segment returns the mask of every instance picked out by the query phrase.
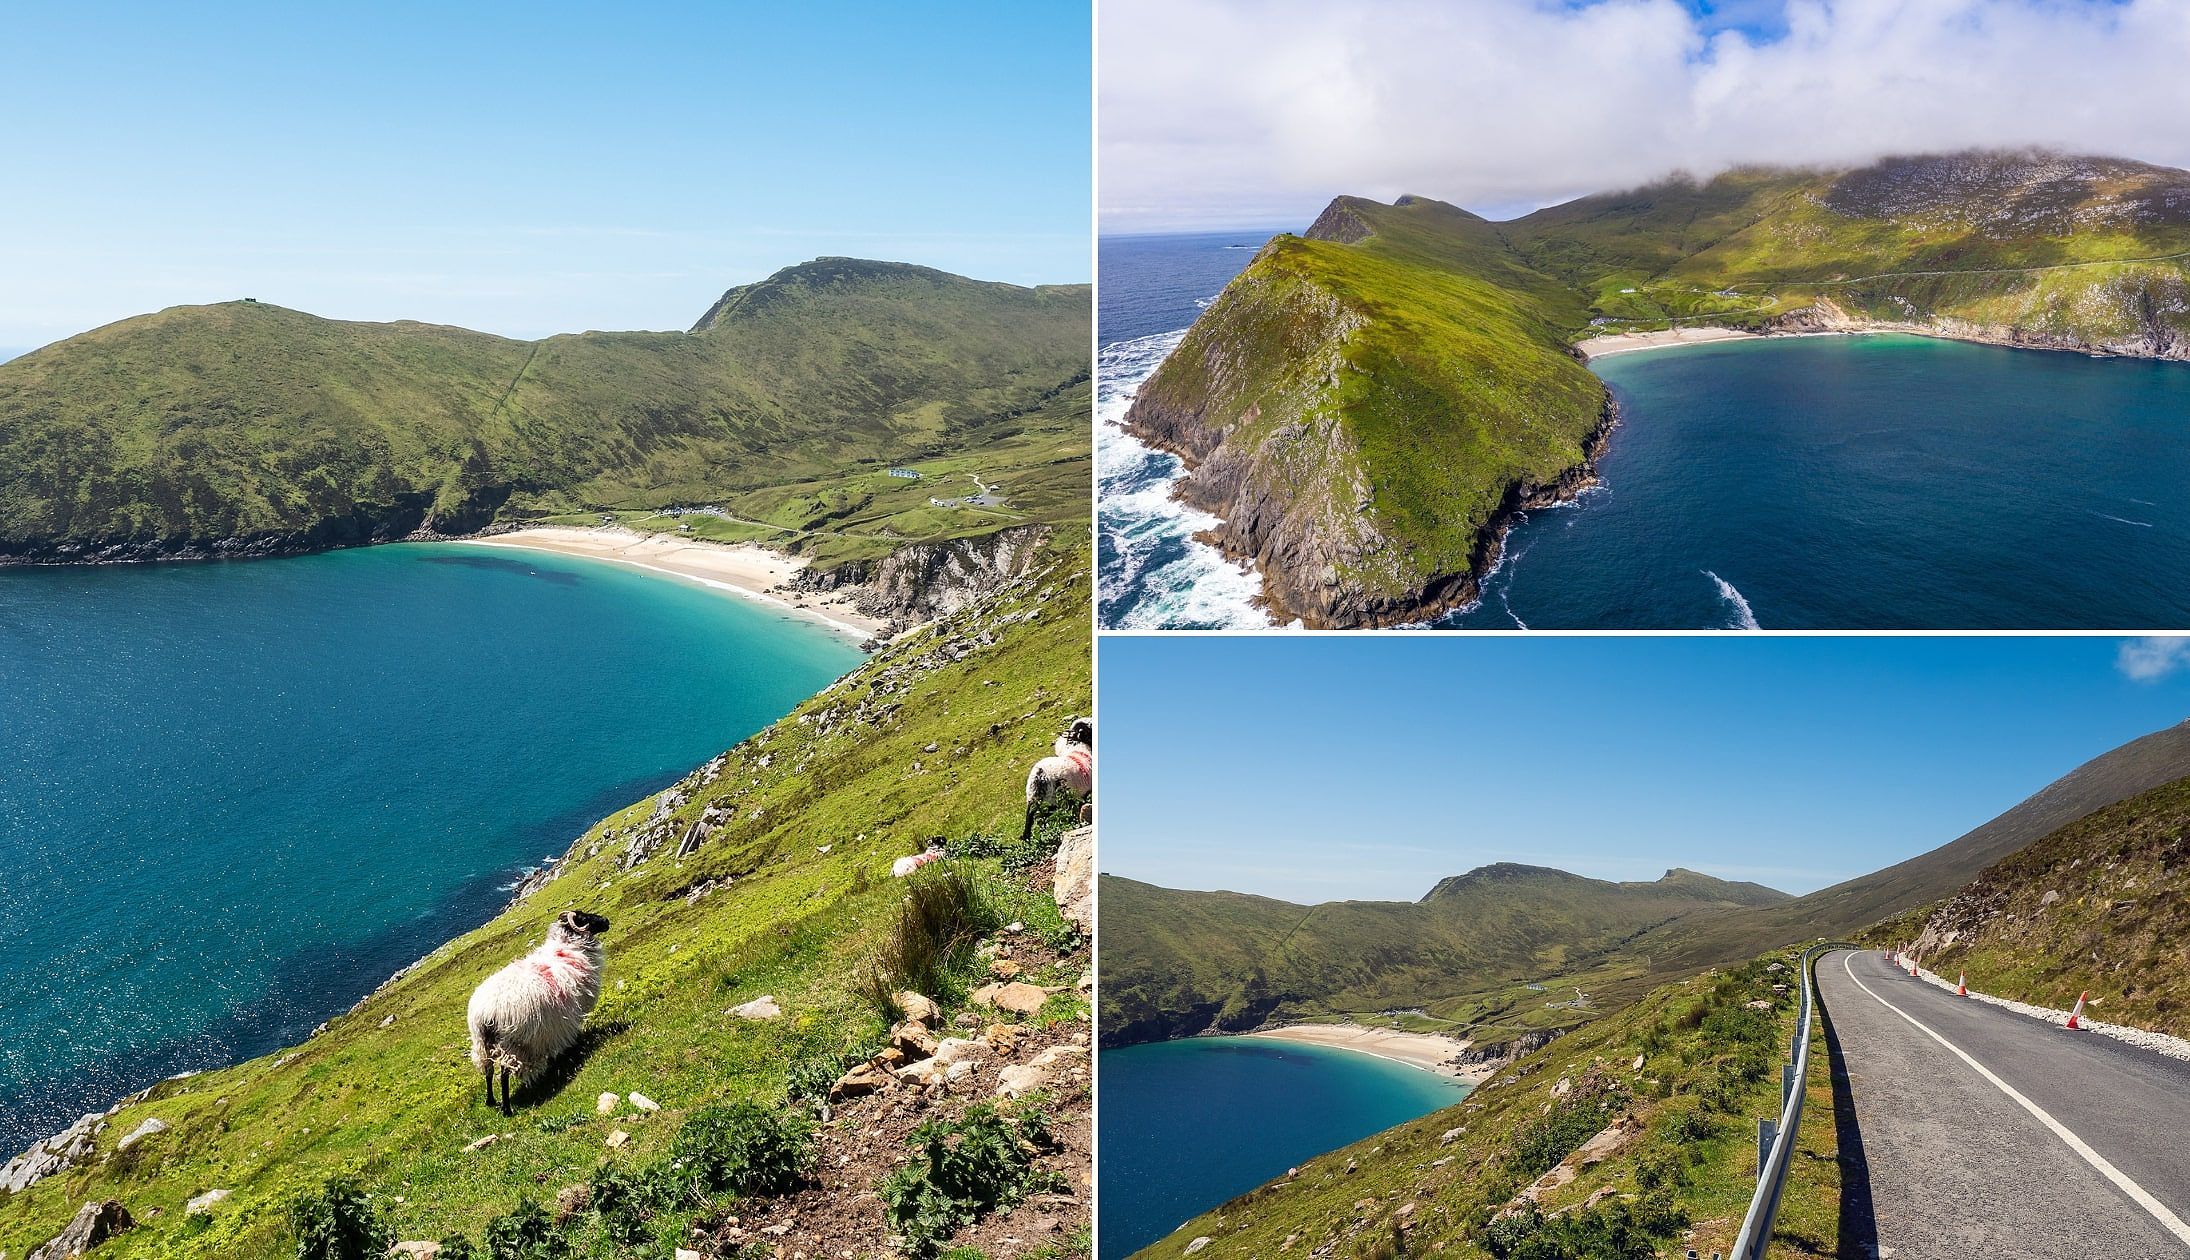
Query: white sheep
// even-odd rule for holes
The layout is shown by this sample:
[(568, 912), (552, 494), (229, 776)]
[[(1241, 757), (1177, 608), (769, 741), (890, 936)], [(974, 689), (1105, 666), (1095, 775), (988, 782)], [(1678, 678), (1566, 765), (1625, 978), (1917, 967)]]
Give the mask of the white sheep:
[(565, 910), (549, 928), (545, 943), (485, 979), (475, 990), (468, 1005), (471, 1061), (485, 1074), (488, 1106), (494, 1107), (496, 1070), (501, 1071), (501, 1111), (510, 1115), (511, 1076), (521, 1085), (579, 1040), (585, 1019), (599, 999), (604, 953), (599, 937), (610, 927), (606, 918), (583, 911)]
[(1054, 743), (1054, 755), (1040, 759), (1030, 770), (1025, 785), (1026, 810), (1021, 842), (1025, 842), (1032, 834), (1037, 804), (1054, 796), (1067, 795), (1086, 798), (1092, 795), (1092, 723), (1090, 719), (1074, 718)]

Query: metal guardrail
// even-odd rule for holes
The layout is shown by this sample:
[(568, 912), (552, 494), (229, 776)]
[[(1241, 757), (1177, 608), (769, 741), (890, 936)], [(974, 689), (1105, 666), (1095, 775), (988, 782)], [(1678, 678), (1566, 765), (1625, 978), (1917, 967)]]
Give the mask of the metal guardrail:
[(1859, 947), (1847, 942), (1819, 942), (1803, 952), (1799, 966), (1802, 981), (1800, 1018), (1782, 1074), (1783, 1109), (1777, 1121), (1762, 1118), (1758, 1123), (1759, 1182), (1727, 1260), (1760, 1260), (1764, 1256), (1782, 1196), (1802, 1114), (1809, 1050), (1816, 1007), (1814, 961), (1822, 951)]

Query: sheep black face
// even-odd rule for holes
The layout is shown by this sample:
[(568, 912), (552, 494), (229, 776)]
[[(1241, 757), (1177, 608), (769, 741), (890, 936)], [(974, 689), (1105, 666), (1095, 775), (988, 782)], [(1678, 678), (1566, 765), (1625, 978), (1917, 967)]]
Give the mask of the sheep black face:
[(1076, 718), (1069, 725), (1065, 734), (1068, 742), (1092, 749), (1093, 739), (1092, 721), (1084, 718)]
[(606, 918), (589, 912), (577, 910), (565, 910), (550, 927), (549, 938), (551, 942), (569, 943), (576, 941), (595, 939), (607, 931), (610, 925)]

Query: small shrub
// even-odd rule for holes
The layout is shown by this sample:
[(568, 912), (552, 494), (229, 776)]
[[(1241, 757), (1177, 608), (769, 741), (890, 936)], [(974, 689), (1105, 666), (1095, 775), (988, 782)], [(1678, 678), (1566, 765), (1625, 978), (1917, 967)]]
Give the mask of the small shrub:
[(972, 1105), (958, 1121), (930, 1120), (911, 1133), (917, 1158), (885, 1179), (880, 1191), (891, 1227), (901, 1235), (907, 1252), (918, 1260), (933, 1260), (944, 1241), (983, 1214), (1013, 1205), (1057, 1179), (1036, 1169), (1033, 1156), (1054, 1146), (1046, 1115), (1028, 1107), (1008, 1116), (986, 1103)]
[(516, 1209), (491, 1221), (486, 1229), (484, 1237), (487, 1260), (565, 1260), (570, 1251), (549, 1214), (535, 1201), (528, 1197), (520, 1201)]
[(965, 872), (933, 864), (908, 877), (899, 917), (860, 978), (859, 991), (880, 1012), (892, 1011), (895, 991), (910, 989), (933, 996), (944, 991), (952, 974), (969, 966), (976, 941), (1000, 922), (975, 880)]
[(1498, 1260), (1651, 1260), (1658, 1255), (1660, 1241), (1687, 1225), (1687, 1217), (1674, 1206), (1670, 1196), (1661, 1191), (1648, 1194), (1637, 1200), (1616, 1200), (1595, 1208), (1546, 1216), (1532, 1203), (1517, 1213), (1491, 1221), (1477, 1236), (1483, 1249)]
[(385, 1215), (352, 1178), (334, 1178), (317, 1192), (301, 1196), (292, 1202), (287, 1215), (296, 1240), (297, 1260), (379, 1260), (395, 1240)]
[(442, 1238), (439, 1242), (440, 1249), (436, 1254), (437, 1260), (478, 1260), (479, 1253), (467, 1237), (460, 1235), (453, 1235)]
[(1525, 1127), (1515, 1136), (1506, 1156), (1507, 1165), (1524, 1184), (1551, 1170), (1584, 1142), (1605, 1127), (1608, 1115), (1600, 1098), (1570, 1098), (1555, 1106), (1549, 1114)]
[(748, 1196), (776, 1196), (796, 1189), (809, 1175), (817, 1157), (812, 1125), (804, 1116), (746, 1101), (699, 1111), (686, 1120), (672, 1144), (671, 1157), (705, 1191), (729, 1191)]

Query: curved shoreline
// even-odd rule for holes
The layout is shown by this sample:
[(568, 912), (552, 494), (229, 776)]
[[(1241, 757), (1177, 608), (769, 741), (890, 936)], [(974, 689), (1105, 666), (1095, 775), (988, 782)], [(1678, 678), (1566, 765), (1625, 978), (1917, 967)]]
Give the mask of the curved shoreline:
[(1436, 1034), (1352, 1024), (1295, 1024), (1266, 1029), (1260, 1029), (1240, 1035), (1339, 1049), (1375, 1057), (1475, 1086), (1496, 1071), (1496, 1064), (1461, 1066), (1457, 1061), (1473, 1042)]
[(467, 545), (543, 551), (571, 557), (601, 561), (690, 582), (752, 600), (820, 624), (862, 642), (873, 641), (886, 633), (884, 622), (858, 612), (847, 596), (797, 597), (779, 593), (791, 578), (806, 567), (807, 561), (751, 544), (733, 544), (648, 533), (615, 527), (533, 526), (496, 534), (446, 540)]

